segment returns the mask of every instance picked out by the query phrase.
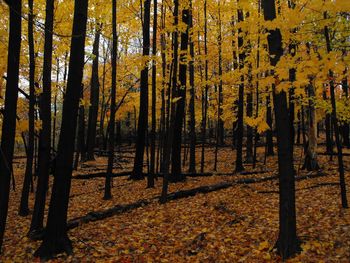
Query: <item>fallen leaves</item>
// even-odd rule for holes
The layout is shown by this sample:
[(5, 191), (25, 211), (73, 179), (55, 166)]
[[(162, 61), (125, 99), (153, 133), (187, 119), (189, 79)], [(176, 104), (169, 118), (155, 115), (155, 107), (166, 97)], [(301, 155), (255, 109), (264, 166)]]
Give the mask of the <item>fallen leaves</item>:
[[(226, 189), (176, 200), (160, 205), (156, 200), (147, 205), (98, 221), (84, 224), (70, 231), (69, 235), (73, 243), (74, 256), (60, 255), (54, 262), (281, 262), (274, 248), (278, 233), (278, 195), (261, 191), (278, 191), (278, 180), (264, 182), (246, 185), (235, 185)], [(296, 182), (298, 235), (302, 242), (303, 251), (289, 262), (345, 262), (350, 256), (350, 212), (339, 207), (339, 190), (336, 185), (326, 184), (321, 187), (310, 187), (323, 183), (335, 183), (339, 180), (336, 171), (336, 162), (330, 162), (326, 156), (320, 156), (322, 163), (327, 163), (329, 176), (308, 179)], [(87, 180), (73, 180), (69, 215), (69, 219), (81, 216), (93, 211), (101, 210), (159, 196), (162, 180), (156, 180), (156, 189), (145, 189), (146, 181), (129, 182), (125, 176), (113, 179), (113, 199), (108, 201), (102, 200), (104, 178), (98, 178)], [(33, 253), (40, 243), (30, 241), (25, 237), (30, 223), (30, 217), (22, 218), (17, 215), (17, 205), (21, 194), (18, 190), (11, 193), (10, 209), (3, 254), (0, 258), (0, 262), (36, 262)], [(277, 168), (275, 156), (268, 160), (266, 167), (258, 163), (258, 169), (268, 168), (266, 173), (226, 176), (219, 176), (188, 178), (186, 182), (170, 184), (169, 193), (244, 178), (260, 178), (273, 175)], [(232, 161), (234, 157), (233, 150), (220, 148), (218, 171), (228, 173), (233, 171)], [(212, 167), (212, 149), (207, 149), (208, 160), (207, 171)], [(23, 171), (17, 168), (16, 173), (17, 184), (21, 186)], [(97, 163), (105, 163), (105, 158), (98, 158)], [(349, 161), (345, 158), (345, 165), (349, 168)], [(349, 183), (350, 177), (347, 171), (346, 176)], [(260, 152), (259, 160), (263, 159)], [(33, 202), (32, 198), (30, 202), (32, 208)]]

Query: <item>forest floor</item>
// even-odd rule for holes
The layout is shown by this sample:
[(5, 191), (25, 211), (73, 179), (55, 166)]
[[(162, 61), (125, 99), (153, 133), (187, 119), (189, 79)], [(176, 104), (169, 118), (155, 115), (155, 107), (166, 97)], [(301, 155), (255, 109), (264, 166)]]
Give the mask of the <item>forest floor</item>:
[[(160, 195), (162, 182), (160, 177), (156, 182), (156, 188), (146, 190), (146, 180), (138, 181), (128, 181), (126, 177), (113, 178), (112, 199), (107, 201), (103, 200), (104, 178), (96, 178), (85, 180), (72, 179), (68, 219), (79, 217), (93, 211), (100, 211), (119, 205), (129, 204), (145, 199), (150, 201), (147, 205), (98, 221), (83, 224), (69, 231), (74, 249), (74, 255), (60, 255), (52, 262), (277, 262), (281, 261), (274, 248), (278, 233), (278, 179), (252, 184), (235, 184), (230, 188), (171, 201), (161, 206), (156, 197)], [(350, 262), (350, 209), (342, 209), (340, 203), (340, 191), (336, 155), (331, 162), (329, 156), (319, 155), (319, 161), (323, 171), (327, 176), (317, 177), (312, 173), (299, 170), (301, 147), (295, 150), (295, 167), (299, 176), (308, 174), (310, 178), (296, 182), (297, 233), (302, 243), (302, 252), (287, 262)], [(16, 159), (15, 167), (16, 191), (11, 191), (8, 220), (4, 242), (3, 253), (0, 257), (0, 262), (33, 262), (40, 261), (32, 256), (41, 241), (31, 241), (26, 236), (30, 223), (30, 217), (19, 217), (18, 210), (22, 180), (25, 166), (24, 159)], [(277, 174), (277, 157), (268, 157), (266, 165), (263, 164), (263, 146), (258, 150), (258, 162), (256, 170), (266, 170), (270, 172), (245, 175), (240, 174), (226, 175), (215, 175), (207, 177), (188, 177), (185, 182), (170, 185), (169, 193), (224, 182), (233, 182), (240, 178), (262, 178)], [(233, 173), (234, 151), (229, 147), (219, 149), (218, 173)], [(106, 158), (100, 157), (96, 161), (87, 163), (72, 175), (94, 172), (92, 167), (105, 168)], [(126, 151), (120, 155), (120, 167), (115, 172), (131, 170), (133, 152)], [(212, 172), (214, 148), (206, 148), (206, 171)], [(350, 199), (350, 156), (344, 156), (349, 201)], [(29, 207), (33, 208), (33, 194), (31, 194)], [(251, 165), (245, 165), (247, 171), (252, 171)], [(320, 146), (320, 152), (325, 150)]]

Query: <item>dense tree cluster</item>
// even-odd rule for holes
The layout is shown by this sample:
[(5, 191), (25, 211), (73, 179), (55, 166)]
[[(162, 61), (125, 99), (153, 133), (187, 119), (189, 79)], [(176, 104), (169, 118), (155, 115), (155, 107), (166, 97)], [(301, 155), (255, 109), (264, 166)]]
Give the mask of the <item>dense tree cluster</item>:
[[(67, 233), (67, 214), (72, 172), (85, 162), (94, 160), (97, 155), (108, 156), (103, 199), (110, 199), (114, 166), (118, 151), (117, 146), (123, 143), (134, 144), (135, 152), (133, 170), (130, 174), (130, 180), (141, 180), (147, 177), (147, 188), (153, 188), (155, 177), (163, 177), (163, 184), (160, 203), (168, 201), (168, 183), (185, 181), (188, 175), (205, 174), (206, 150), (207, 145), (215, 145), (215, 157), (213, 170), (217, 172), (218, 148), (230, 145), (235, 153), (235, 173), (242, 172), (248, 164), (253, 166), (277, 151), (279, 172), (280, 224), (276, 249), (283, 258), (289, 258), (300, 250), (300, 242), (296, 230), (294, 145), (302, 145), (304, 150), (303, 170), (316, 171), (320, 169), (317, 153), (318, 143), (325, 143), (328, 154), (337, 156), (342, 208), (348, 208), (342, 146), (350, 147), (349, 67), (350, 63), (350, 2), (342, 0), (255, 0), (182, 0), (107, 1), (103, 0), (7, 0), (0, 4), (0, 58), (1, 153), (0, 158), (0, 250), (2, 245), (6, 223), (15, 145), (26, 154), (26, 168), (19, 210), (21, 216), (29, 216), (28, 197), (35, 190), (35, 201), (29, 233), (30, 238), (43, 240), (35, 255), (45, 259), (61, 252), (72, 253), (72, 246)], [(44, 225), (45, 206), (51, 173), (54, 176), (47, 221)], [(257, 146), (265, 146), (265, 158), (257, 160)]]

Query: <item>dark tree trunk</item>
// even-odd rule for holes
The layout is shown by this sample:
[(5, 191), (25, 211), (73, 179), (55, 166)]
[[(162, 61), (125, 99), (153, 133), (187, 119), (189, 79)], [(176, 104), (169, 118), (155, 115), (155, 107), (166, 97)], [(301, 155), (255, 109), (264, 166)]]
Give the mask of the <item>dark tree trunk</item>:
[(98, 24), (95, 34), (95, 38), (93, 46), (93, 56), (94, 56), (93, 60), (91, 77), (90, 90), (90, 103), (89, 112), (88, 125), (86, 145), (86, 160), (94, 160), (94, 150), (96, 142), (96, 129), (98, 112), (99, 100), (99, 86), (100, 88), (99, 79), (99, 46), (101, 30), (102, 25)]
[(74, 149), (75, 134), (77, 121), (77, 116), (81, 91), (80, 89), (83, 75), (84, 59), (84, 49), (86, 29), (88, 0), (79, 0), (75, 1), (73, 25), (72, 35), (76, 37), (71, 38), (71, 51), (67, 86), (65, 98), (63, 104), (62, 121), (56, 160), (56, 166), (47, 223), (47, 225), (42, 244), (35, 253), (35, 256), (39, 256), (42, 259), (48, 259), (61, 252), (72, 253), (72, 245), (67, 233), (67, 214), (71, 182), (72, 168)]
[(205, 0), (204, 3), (204, 44), (205, 66), (205, 87), (204, 92), (202, 92), (202, 136), (201, 162), (201, 173), (205, 172), (204, 171), (205, 155), (205, 148), (207, 121), (208, 99), (208, 88), (209, 90), (208, 80), (209, 76), (208, 75), (208, 61), (207, 32), (207, 22), (208, 24), (207, 17), (207, 1)]
[(222, 73), (223, 75), (222, 62), (222, 28), (221, 13), (221, 9), (220, 0), (218, 3), (218, 22), (219, 26), (218, 43), (218, 72), (219, 76), (218, 97), (218, 119), (217, 136), (219, 146), (224, 144), (224, 135), (225, 137), (224, 130), (224, 123), (222, 119), (223, 111), (222, 107), (223, 105), (223, 88)]
[(299, 144), (301, 143), (301, 139), (300, 141), (301, 135), (301, 114), (299, 109), (297, 115), (298, 120), (297, 133), (296, 143)]
[[(190, 99), (189, 106), (190, 118), (189, 125), (190, 133), (189, 131), (190, 143), (190, 149), (189, 172), (192, 173), (196, 173), (196, 130), (195, 126), (196, 122), (195, 117), (195, 94), (194, 71), (194, 47), (193, 34), (190, 34), (189, 37), (190, 58), (189, 65), (189, 73), (190, 95)], [(190, 0), (189, 24), (190, 29), (193, 28), (192, 4), (192, 0)]]
[[(248, 163), (253, 163), (253, 129), (251, 126), (247, 125), (247, 132), (246, 151), (246, 158), (245, 162)], [(250, 90), (247, 95), (247, 104), (246, 113), (248, 117), (252, 117), (253, 115), (253, 95), (251, 90)], [(248, 78), (250, 79), (249, 81), (251, 84), (251, 77)]]
[(152, 63), (152, 119), (150, 139), (151, 141), (150, 149), (151, 147), (150, 173), (148, 174), (147, 181), (147, 187), (149, 188), (153, 188), (154, 186), (155, 162), (156, 162), (155, 156), (156, 148), (155, 141), (156, 143), (156, 95), (157, 97), (156, 90), (156, 75), (157, 71), (155, 58), (157, 51), (157, 0), (154, 0), (153, 5), (153, 28), (152, 51), (153, 58)]
[[(143, 164), (145, 147), (145, 143), (146, 133), (148, 126), (148, 63), (146, 63), (141, 71), (140, 86), (141, 84), (140, 99), (140, 107), (138, 123), (136, 143), (136, 153), (135, 155), (133, 172), (130, 178), (134, 180), (143, 179)], [(151, 0), (145, 0), (144, 3), (143, 28), (142, 26), (143, 36), (143, 57), (148, 58), (150, 51), (150, 10)]]
[(28, 131), (28, 140), (26, 166), (25, 174), (24, 178), (19, 211), (19, 216), (27, 216), (29, 213), (28, 201), (31, 182), (32, 182), (33, 170), (34, 143), (34, 125), (35, 89), (35, 57), (34, 48), (33, 25), (33, 0), (28, 0), (28, 6), (29, 10), (28, 19), (28, 34), (29, 56), (29, 107), (28, 118), (29, 122)]
[(54, 93), (54, 114), (52, 122), (52, 148), (53, 152), (55, 152), (56, 142), (56, 137), (57, 131), (56, 133), (57, 117), (57, 103), (58, 89), (59, 77), (60, 71), (59, 62), (59, 58), (57, 58), (56, 61), (56, 89)]
[[(331, 99), (332, 109), (332, 113), (331, 113), (335, 136), (337, 149), (338, 167), (340, 184), (341, 192), (341, 199), (342, 207), (344, 208), (348, 208), (346, 185), (344, 171), (343, 155), (342, 150), (342, 145), (340, 139), (340, 135), (337, 116), (336, 107), (335, 91), (334, 76), (334, 75), (331, 69), (329, 72), (330, 86)], [(328, 26), (324, 26), (324, 33), (326, 40), (327, 49), (327, 53), (330, 53), (332, 50), (330, 39)], [(328, 18), (327, 12), (324, 12), (324, 19)]]
[[(295, 130), (294, 126), (295, 112), (295, 105), (294, 100), (295, 88), (292, 86), (289, 90), (289, 114), (291, 133), (291, 139), (292, 151), (293, 153), (293, 149), (295, 142)], [(293, 68), (289, 70), (289, 80), (292, 84), (296, 79), (296, 70), (297, 69)], [(294, 44), (290, 44), (289, 47), (289, 52), (292, 57), (295, 57), (296, 53), (296, 48), (298, 47)], [(289, 4), (289, 8), (294, 8), (295, 6), (292, 0), (289, 0), (288, 3)], [(292, 30), (292, 33), (295, 33), (295, 30)]]
[[(241, 81), (239, 85), (238, 97), (238, 101), (237, 103), (238, 107), (237, 120), (236, 143), (236, 155), (235, 172), (239, 172), (243, 170), (244, 170), (242, 157), (243, 139), (244, 126), (243, 125), (244, 103), (244, 77), (242, 73), (241, 77)], [(243, 44), (242, 29), (239, 29), (238, 32), (239, 36), (238, 37), (239, 61), (239, 70), (243, 69), (244, 66), (245, 54), (243, 50)], [(240, 8), (238, 11), (238, 22), (242, 22), (244, 20), (243, 13), (243, 12)]]
[(169, 83), (168, 95), (167, 110), (167, 132), (166, 134), (164, 151), (165, 153), (163, 163), (163, 171), (164, 175), (163, 180), (161, 197), (159, 202), (164, 203), (167, 201), (167, 197), (169, 177), (170, 153), (173, 140), (174, 133), (175, 113), (175, 103), (173, 103), (173, 99), (175, 98), (178, 84), (177, 84), (178, 54), (178, 22), (179, 4), (179, 0), (174, 0), (174, 10), (173, 14), (174, 18), (174, 22), (173, 24), (175, 29), (172, 35), (173, 58), (171, 68), (170, 66)]
[[(107, 47), (104, 53), (103, 69), (102, 86), (102, 97), (100, 114), (99, 133), (99, 149), (100, 153), (103, 151), (104, 147), (104, 142), (105, 138), (104, 133), (104, 127), (105, 111), (106, 113), (105, 107), (106, 109), (105, 102), (105, 91), (106, 69), (106, 65), (108, 58), (108, 54), (109, 50), (110, 42), (108, 41)], [(104, 44), (103, 47), (105, 46)]]
[[(350, 146), (350, 130), (349, 123), (344, 123), (341, 128), (342, 129), (343, 145), (349, 148)], [(349, 94), (348, 79), (346, 78), (342, 81), (342, 85), (345, 97), (346, 102), (346, 105), (349, 105)]]
[(267, 156), (274, 156), (273, 139), (273, 127), (272, 116), (272, 112), (270, 98), (270, 93), (267, 94), (266, 100), (267, 112), (266, 110), (267, 118), (267, 123), (269, 127), (269, 128), (266, 132), (266, 136)]
[(42, 129), (40, 130), (38, 156), (38, 168), (37, 172), (38, 178), (33, 214), (29, 231), (29, 235), (32, 239), (37, 233), (42, 231), (43, 227), (44, 214), (50, 169), (51, 145), (51, 79), (52, 57), (53, 26), (54, 16), (54, 0), (46, 0), (45, 36), (43, 72), (43, 90), (40, 96), (40, 118), (42, 122)]
[(117, 41), (118, 41), (117, 37), (116, 12), (117, 12), (116, 8), (116, 0), (112, 0), (112, 38), (113, 36), (112, 45), (112, 55), (111, 53), (112, 61), (112, 82), (111, 93), (110, 114), (110, 118), (108, 132), (109, 132), (108, 157), (107, 173), (106, 173), (104, 194), (103, 200), (107, 200), (112, 198), (111, 189), (111, 179), (113, 171), (114, 152), (115, 136), (115, 128), (116, 98), (116, 92), (117, 60)]
[[(295, 191), (295, 181), (294, 174), (293, 157), (291, 149), (291, 131), (287, 103), (287, 97), (285, 92), (276, 93), (274, 85), (274, 105), (277, 133), (278, 156), (279, 172), (279, 194), (280, 200), (279, 223), (279, 236), (276, 245), (279, 254), (285, 259), (289, 258), (296, 254), (300, 249), (296, 231)], [(270, 61), (272, 66), (276, 65), (283, 54), (282, 43), (282, 37), (279, 29), (269, 30), (268, 41), (269, 47)], [(265, 21), (273, 21), (276, 17), (275, 0), (263, 0), (264, 17)]]
[[(326, 115), (325, 121), (326, 131), (326, 153), (329, 154), (333, 154), (333, 144), (331, 128), (331, 114), (327, 112)], [(323, 99), (326, 100), (327, 100), (327, 95), (325, 91), (323, 93)]]
[(310, 80), (310, 83), (308, 87), (309, 102), (309, 106), (308, 115), (309, 115), (308, 122), (308, 140), (303, 169), (307, 169), (309, 171), (316, 171), (320, 168), (317, 159), (317, 123), (316, 119), (315, 96), (315, 90), (313, 86), (312, 85), (312, 80)]
[(12, 164), (15, 138), (16, 122), (16, 113), (18, 94), (19, 69), (21, 38), (21, 7), (22, 3), (21, 0), (13, 0), (8, 2), (10, 13), (9, 42), (8, 56), (7, 69), (7, 77), (5, 97), (4, 115), (2, 125), (1, 142), (0, 173), (0, 254), (2, 246), (6, 222), (7, 217), (9, 196), (11, 175), (12, 171)]
[(185, 111), (186, 93), (186, 85), (187, 59), (188, 40), (189, 24), (189, 10), (185, 8), (182, 12), (182, 22), (187, 26), (185, 31), (181, 33), (181, 43), (180, 47), (181, 51), (179, 69), (179, 81), (181, 86), (177, 88), (177, 92), (176, 96), (178, 99), (176, 103), (175, 117), (174, 124), (174, 134), (172, 144), (172, 181), (181, 181), (185, 179), (184, 175), (182, 174), (181, 163), (181, 155), (182, 133), (183, 123)]
[[(78, 169), (79, 160), (85, 160), (85, 114), (85, 110), (84, 105), (81, 104), (79, 107), (78, 116), (78, 130), (77, 145), (77, 149), (74, 164), (74, 170)], [(84, 100), (84, 88), (82, 84), (81, 90), (81, 94), (80, 99)]]

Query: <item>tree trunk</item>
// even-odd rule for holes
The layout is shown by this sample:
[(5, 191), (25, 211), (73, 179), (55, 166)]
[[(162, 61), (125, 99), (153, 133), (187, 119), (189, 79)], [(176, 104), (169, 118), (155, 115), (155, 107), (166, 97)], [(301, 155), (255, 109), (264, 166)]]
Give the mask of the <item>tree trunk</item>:
[[(133, 172), (130, 179), (136, 180), (143, 179), (143, 167), (144, 153), (146, 133), (148, 126), (148, 63), (146, 63), (141, 71), (140, 86), (141, 84), (140, 99), (140, 109), (139, 114), (137, 134), (136, 145), (136, 152), (134, 162), (134, 167)], [(150, 48), (150, 7), (151, 3), (150, 0), (145, 0), (144, 3), (143, 29), (143, 58), (148, 59)]]
[(118, 38), (117, 40), (116, 17), (116, 0), (112, 0), (112, 38), (113, 36), (112, 45), (112, 82), (111, 93), (110, 114), (110, 118), (108, 131), (109, 133), (109, 142), (108, 162), (105, 183), (104, 195), (103, 200), (107, 200), (112, 198), (111, 189), (111, 179), (113, 171), (114, 152), (115, 136), (115, 128), (116, 98), (116, 79), (117, 73), (116, 69), (117, 65), (117, 44)]
[[(85, 109), (83, 104), (82, 103), (79, 107), (78, 116), (78, 128), (77, 147), (76, 154), (74, 164), (74, 170), (78, 169), (79, 160), (85, 160), (86, 156), (85, 155)], [(81, 94), (80, 99), (83, 100), (84, 98), (84, 88), (82, 84), (81, 90)]]
[[(345, 146), (349, 148), (350, 146), (350, 130), (349, 123), (344, 123), (342, 126), (342, 133), (344, 147)], [(346, 101), (345, 103), (348, 107), (349, 105), (349, 93), (348, 80), (346, 77), (342, 82), (343, 92), (344, 90), (344, 96)]]
[(182, 174), (181, 163), (181, 155), (182, 133), (183, 123), (185, 111), (186, 93), (186, 88), (187, 56), (188, 43), (189, 21), (189, 10), (185, 8), (182, 12), (182, 22), (187, 26), (185, 31), (181, 35), (181, 43), (180, 47), (181, 51), (179, 69), (179, 81), (181, 86), (177, 88), (177, 92), (176, 97), (177, 97), (175, 114), (174, 127), (173, 126), (174, 134), (172, 144), (172, 181), (181, 181), (185, 179), (184, 175)]
[(1, 142), (0, 173), (0, 254), (2, 246), (6, 222), (7, 217), (11, 175), (12, 171), (12, 164), (15, 138), (16, 122), (16, 115), (18, 92), (19, 69), (21, 38), (21, 0), (13, 1), (8, 2), (10, 15), (9, 42), (8, 56), (7, 71), (7, 77), (5, 97), (4, 115), (2, 125)]
[(29, 213), (28, 201), (31, 182), (32, 182), (33, 170), (34, 143), (34, 124), (35, 91), (35, 61), (33, 29), (33, 0), (28, 0), (28, 6), (29, 10), (28, 19), (28, 34), (29, 56), (29, 107), (28, 118), (29, 122), (28, 129), (28, 140), (26, 166), (25, 174), (24, 178), (20, 204), (19, 211), (19, 216), (27, 216)]
[(207, 22), (208, 24), (207, 17), (207, 0), (205, 0), (204, 3), (204, 44), (205, 66), (205, 86), (204, 93), (202, 90), (202, 136), (201, 163), (201, 173), (204, 173), (205, 153), (206, 129), (207, 123), (208, 98), (208, 88), (209, 90), (208, 80), (209, 76), (208, 75), (208, 53), (207, 40), (208, 42), (207, 35)]
[[(244, 170), (242, 158), (243, 139), (244, 125), (243, 127), (244, 104), (244, 77), (242, 73), (240, 81), (238, 95), (238, 100), (237, 105), (238, 103), (237, 123), (236, 144), (236, 157), (235, 172), (240, 172)], [(243, 50), (243, 44), (242, 29), (238, 29), (238, 35), (239, 63), (239, 69), (242, 70), (244, 66), (245, 54)], [(243, 10), (239, 9), (238, 11), (238, 22), (244, 21)]]
[(152, 119), (150, 139), (151, 139), (151, 148), (150, 173), (148, 174), (147, 181), (147, 187), (149, 188), (153, 188), (154, 186), (155, 162), (156, 162), (155, 156), (156, 148), (155, 141), (156, 143), (156, 95), (157, 97), (156, 90), (156, 76), (157, 70), (155, 58), (157, 51), (157, 0), (154, 0), (153, 5), (153, 28), (152, 51), (153, 58), (152, 63)]
[[(336, 109), (335, 88), (334, 79), (334, 75), (332, 71), (332, 70), (329, 71), (330, 85), (331, 100), (332, 108), (332, 121), (334, 129), (335, 136), (337, 149), (338, 167), (340, 184), (341, 192), (341, 199), (342, 207), (344, 208), (348, 208), (346, 185), (344, 171), (343, 155), (342, 150), (342, 145), (340, 139), (339, 129)], [(327, 53), (330, 53), (332, 51), (330, 39), (328, 26), (324, 26), (324, 33), (326, 40), (327, 49)], [(328, 18), (327, 12), (324, 12), (324, 19)]]
[(67, 233), (67, 214), (71, 181), (74, 146), (77, 116), (81, 91), (80, 89), (83, 75), (84, 59), (84, 49), (86, 30), (88, 0), (75, 0), (72, 36), (76, 36), (71, 39), (71, 51), (67, 86), (65, 98), (63, 104), (62, 121), (56, 160), (56, 166), (49, 210), (46, 230), (44, 236), (43, 241), (39, 248), (34, 255), (43, 259), (48, 259), (61, 252), (72, 253), (72, 245)]
[(306, 151), (304, 165), (303, 164), (303, 169), (307, 169), (309, 171), (315, 171), (319, 169), (319, 167), (317, 159), (317, 127), (316, 112), (314, 100), (315, 100), (315, 90), (312, 84), (312, 82), (310, 79), (310, 83), (308, 87), (309, 99), (309, 112), (308, 125), (309, 123), (308, 132), (308, 138), (309, 138)]
[[(196, 130), (195, 126), (196, 122), (195, 117), (195, 85), (194, 80), (195, 82), (194, 73), (194, 46), (193, 35), (194, 34), (190, 33), (189, 38), (190, 57), (189, 66), (189, 73), (190, 95), (190, 100), (189, 104), (190, 118), (189, 126), (190, 132), (189, 131), (190, 143), (190, 150), (189, 171), (191, 173), (196, 173)], [(189, 24), (190, 30), (193, 28), (193, 17), (192, 0), (190, 0)]]
[[(279, 236), (276, 245), (278, 252), (282, 257), (283, 260), (290, 258), (300, 250), (299, 243), (296, 232), (295, 190), (295, 184), (293, 160), (293, 155), (291, 149), (291, 131), (288, 110), (286, 93), (283, 91), (276, 93), (274, 85), (274, 107), (276, 120), (278, 153), (279, 177), (279, 194), (280, 200), (279, 223)], [(283, 53), (282, 44), (282, 37), (279, 29), (269, 30), (268, 40), (270, 59), (270, 64), (275, 67)], [(273, 21), (276, 17), (275, 0), (266, 0), (261, 3), (263, 3), (264, 17), (265, 21)]]
[(267, 112), (266, 110), (267, 118), (267, 123), (269, 127), (269, 128), (266, 132), (266, 138), (267, 152), (267, 156), (274, 156), (273, 139), (273, 129), (272, 114), (270, 98), (270, 93), (268, 93), (266, 99)]
[(46, 0), (45, 36), (44, 51), (43, 76), (43, 90), (40, 96), (40, 118), (42, 122), (42, 129), (40, 130), (38, 156), (38, 168), (37, 172), (38, 178), (35, 200), (34, 209), (30, 227), (28, 235), (32, 238), (39, 232), (41, 232), (43, 228), (44, 212), (45, 210), (46, 196), (48, 185), (50, 169), (51, 145), (51, 85), (52, 51), (54, 12), (54, 0)]
[(97, 24), (95, 35), (95, 39), (93, 45), (93, 60), (91, 77), (90, 90), (90, 101), (89, 114), (88, 125), (86, 145), (86, 160), (94, 160), (94, 150), (96, 142), (96, 129), (99, 104), (99, 86), (100, 88), (99, 79), (99, 46), (101, 30), (102, 24)]

